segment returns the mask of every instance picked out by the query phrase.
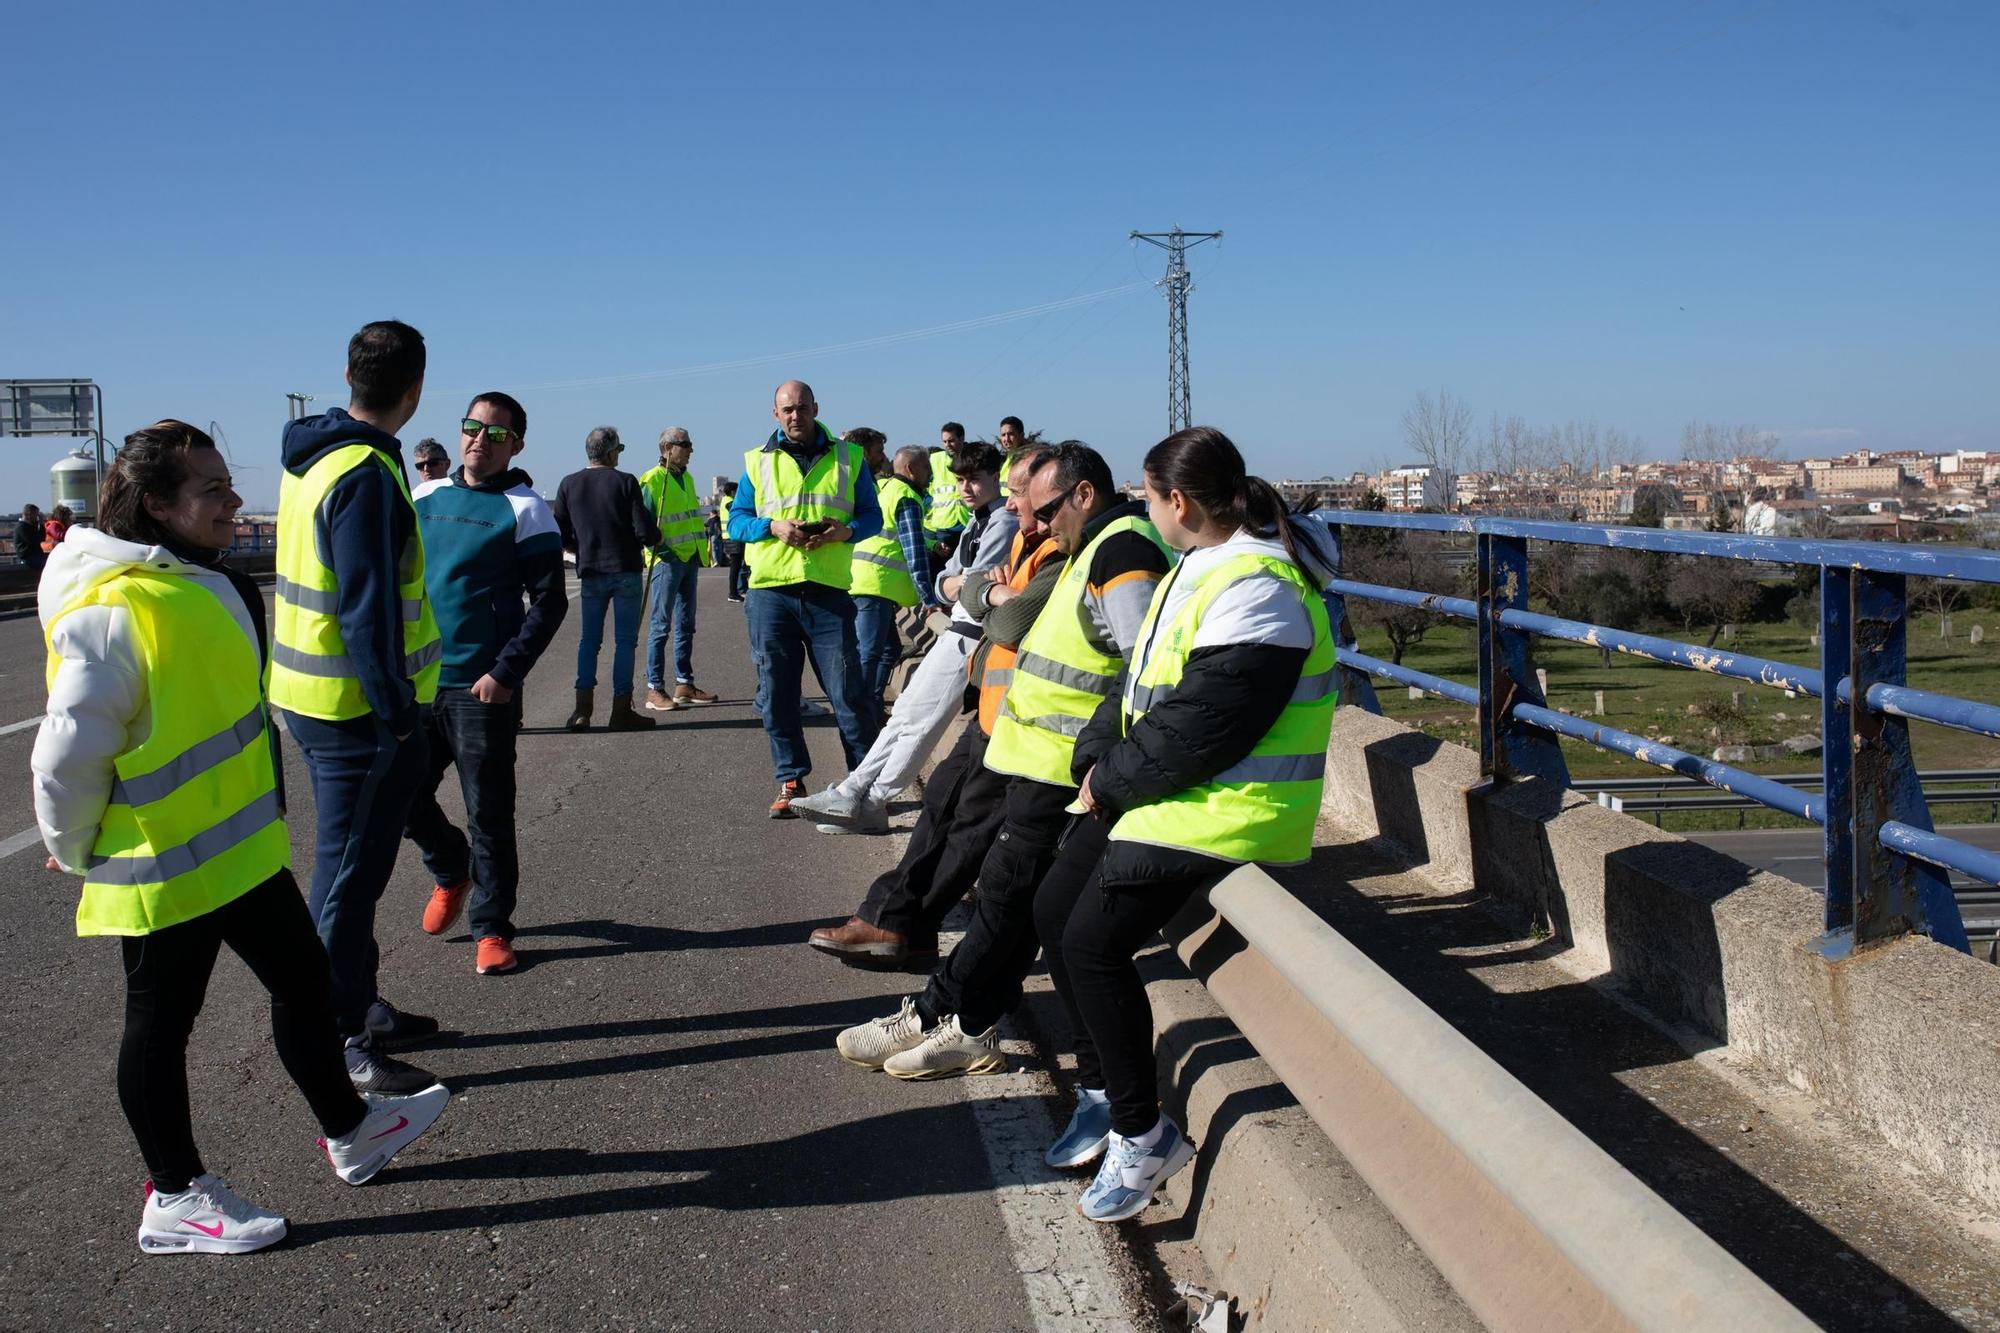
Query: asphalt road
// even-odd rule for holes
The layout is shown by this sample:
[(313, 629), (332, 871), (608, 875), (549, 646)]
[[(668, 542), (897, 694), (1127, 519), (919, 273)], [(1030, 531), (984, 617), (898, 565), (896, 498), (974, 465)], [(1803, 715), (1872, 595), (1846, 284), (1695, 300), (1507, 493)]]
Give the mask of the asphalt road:
[[(4, 840), (34, 827), (27, 771), (33, 727), (1, 735), (0, 851), (0, 886), (9, 905), (0, 1006), (11, 1086), (0, 1119), (11, 1167), (0, 1223), (0, 1328), (354, 1328), (1022, 1329), (1127, 1327), (1123, 1318), (1052, 1313), (1029, 1298), (1041, 1259), (1026, 1255), (980, 1138), (994, 1079), (910, 1085), (845, 1065), (831, 1049), (838, 1028), (887, 1011), (915, 979), (840, 969), (802, 946), (811, 927), (844, 917), (897, 848), (891, 839), (835, 838), (765, 816), (774, 789), (740, 614), (715, 572), (703, 580), (696, 669), (724, 702), (666, 716), (654, 733), (565, 735), (576, 611), (529, 684), (520, 754), (523, 882), (518, 920), (523, 971), (504, 978), (477, 977), (467, 937), (426, 938), (417, 926), (430, 882), (407, 844), (378, 920), (384, 996), (444, 1021), (447, 1037), (415, 1056), (456, 1091), (439, 1125), (366, 1188), (340, 1185), (314, 1147), (315, 1125), (272, 1053), (262, 990), (226, 952), (189, 1054), (197, 1130), (210, 1168), (293, 1223), (283, 1247), (250, 1257), (143, 1257), (134, 1244), (145, 1171), (118, 1109), (112, 1075), (123, 993), (116, 944), (74, 937), (75, 882), (43, 871), (39, 846)], [(44, 702), (39, 625), (27, 619), (0, 624), (0, 726), (35, 717)], [(296, 754), (287, 757), (297, 867), (309, 871), (313, 810)], [(823, 718), (810, 731), (821, 782), (841, 771), (837, 738)], [(1129, 1259), (1109, 1237), (1086, 1240), (1129, 1282)]]

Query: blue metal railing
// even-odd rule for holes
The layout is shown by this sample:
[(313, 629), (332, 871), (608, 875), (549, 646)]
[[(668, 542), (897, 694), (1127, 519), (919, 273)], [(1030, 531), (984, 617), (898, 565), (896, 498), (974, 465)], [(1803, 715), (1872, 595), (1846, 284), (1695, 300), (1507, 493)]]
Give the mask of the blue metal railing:
[[(1431, 692), (1477, 709), (1482, 773), (1494, 779), (1534, 776), (1569, 784), (1558, 736), (1594, 745), (1746, 797), (1823, 827), (1825, 922), (1821, 951), (1836, 957), (1857, 945), (1916, 931), (1964, 952), (1969, 945), (1946, 872), (2000, 885), (2000, 856), (1935, 832), (1911, 752), (1908, 723), (1915, 720), (2000, 738), (2000, 707), (1907, 685), (1907, 579), (1918, 575), (2000, 585), (2000, 553), (1946, 546), (1894, 546), (1451, 515), (1324, 510), (1318, 513), (1339, 539), (1348, 526), (1464, 535), (1475, 545), (1477, 596), (1467, 599), (1336, 578), (1328, 593), (1336, 624), (1344, 624), (1345, 598), (1355, 597), (1415, 607), (1476, 623), (1479, 683), (1475, 687), (1364, 654), (1351, 641), (1340, 646), (1344, 699), (1380, 713), (1369, 675)], [(1820, 663), (1811, 668), (1538, 613), (1528, 608), (1529, 541), (1818, 567), (1820, 586)], [(1806, 791), (1548, 706), (1532, 664), (1532, 640), (1538, 634), (1820, 699), (1822, 792)]]

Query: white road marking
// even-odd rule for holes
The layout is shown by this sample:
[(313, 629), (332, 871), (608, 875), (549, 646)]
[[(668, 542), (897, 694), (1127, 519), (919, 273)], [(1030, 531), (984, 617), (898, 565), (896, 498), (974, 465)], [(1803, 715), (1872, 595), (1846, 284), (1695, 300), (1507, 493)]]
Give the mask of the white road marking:
[(39, 827), (32, 827), (11, 837), (0, 843), (0, 859), (5, 859), (31, 846), (41, 846), (41, 835)]
[(0, 727), (0, 736), (3, 736), (39, 726), (43, 719), (42, 714), (35, 717)]
[(1104, 1230), (1075, 1212), (1075, 1204), (1089, 1178), (1088, 1172), (1064, 1173), (1048, 1169), (1042, 1156), (1057, 1131), (1048, 1110), (1055, 1089), (1046, 1074), (1032, 1063), (1019, 1069), (1022, 1059), (1034, 1060), (1034, 1048), (1026, 1041), (1009, 1040), (1002, 1043), (1017, 1069), (1006, 1074), (965, 1078), (967, 1098), (995, 1184), (994, 1192), (1009, 1240), (1012, 1261), (1026, 1288), (1037, 1333), (1138, 1333), (1139, 1326), (1123, 1306), (1120, 1286), (1108, 1260)]

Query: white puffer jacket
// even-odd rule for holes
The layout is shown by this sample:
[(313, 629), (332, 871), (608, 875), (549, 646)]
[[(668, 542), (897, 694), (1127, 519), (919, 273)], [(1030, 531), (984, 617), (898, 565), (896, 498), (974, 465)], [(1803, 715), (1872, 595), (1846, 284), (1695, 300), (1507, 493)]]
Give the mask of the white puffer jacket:
[(38, 606), (41, 620), (59, 662), (31, 760), (36, 815), (45, 846), (65, 870), (80, 875), (90, 859), (115, 776), (114, 759), (150, 734), (153, 707), (128, 612), (116, 607), (86, 605), (50, 626), (57, 615), (91, 585), (118, 569), (145, 565), (186, 575), (211, 591), (232, 614), (249, 640), (256, 642), (255, 624), (227, 577), (219, 571), (188, 564), (165, 548), (126, 541), (87, 527), (73, 527), (51, 555), (39, 585)]

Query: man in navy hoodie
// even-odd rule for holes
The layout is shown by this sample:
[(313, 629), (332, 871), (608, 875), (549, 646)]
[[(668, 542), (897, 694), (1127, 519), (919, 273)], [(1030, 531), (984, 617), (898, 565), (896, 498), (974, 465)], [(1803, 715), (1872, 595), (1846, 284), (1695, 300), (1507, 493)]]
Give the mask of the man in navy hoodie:
[[(524, 679), (551, 641), (568, 608), (560, 528), (526, 472), (511, 465), (525, 444), (526, 412), (517, 399), (491, 390), (474, 397), (461, 423), (460, 468), (420, 485), (414, 497), (426, 554), (426, 582), (444, 647), (437, 697), (426, 711), (431, 752), (428, 777), (410, 812), (407, 833), (421, 851), (436, 884), (421, 925), (432, 936), (446, 933), (469, 903), (476, 971), (483, 976), (511, 972), (518, 966), (511, 940), (519, 870), (515, 823), (516, 751)], [(455, 762), (467, 814), (467, 832), (454, 827), (436, 800), (437, 786)]]
[[(422, 563), (420, 538), (396, 432), (414, 416), (422, 395), (426, 353), (419, 331), (396, 320), (365, 325), (348, 344), (349, 407), (287, 423), (283, 438), (277, 599), (271, 697), (308, 767), (316, 809), (317, 842), (309, 898), (331, 966), (336, 1025), (346, 1042), (349, 1077), (362, 1092), (413, 1093), (436, 1082), (429, 1073), (381, 1053), (386, 1044), (434, 1035), (437, 1020), (399, 1012), (378, 996), (374, 912), (393, 869), (409, 807), (426, 770), (427, 754), (419, 707), (420, 687), (434, 680), (437, 644), (419, 642), (431, 619), (426, 597), (405, 598), (400, 579)], [(414, 600), (416, 613), (406, 631), (405, 600)]]

